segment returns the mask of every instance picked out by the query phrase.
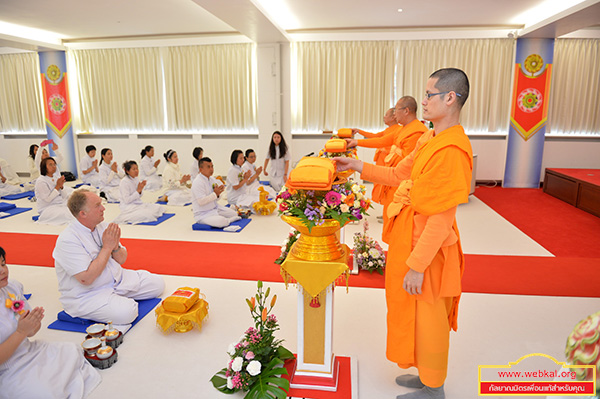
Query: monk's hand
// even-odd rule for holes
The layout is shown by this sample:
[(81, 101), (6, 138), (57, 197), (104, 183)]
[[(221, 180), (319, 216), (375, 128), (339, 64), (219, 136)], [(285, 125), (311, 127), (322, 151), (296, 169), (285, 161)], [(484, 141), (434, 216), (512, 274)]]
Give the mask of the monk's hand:
[(353, 134), (359, 134), (360, 132), (360, 130), (356, 128), (353, 128), (352, 131)]
[(357, 146), (358, 144), (358, 140), (352, 139), (345, 139), (345, 140), (347, 144), (347, 148), (353, 148)]
[(41, 321), (44, 316), (44, 309), (41, 307), (37, 307), (30, 311), (26, 311), (19, 319), (17, 327), (17, 331), (22, 334), (28, 337), (32, 337), (38, 332), (41, 327)]
[(334, 157), (333, 159), (336, 163), (336, 167), (337, 171), (345, 171), (351, 169), (362, 173), (363, 166), (363, 162), (357, 159), (350, 158), (344, 157)]
[(118, 225), (111, 222), (104, 232), (102, 237), (103, 247), (109, 248), (112, 251), (117, 247), (119, 242), (120, 236), (120, 229)]
[(416, 271), (410, 268), (404, 279), (403, 288), (411, 295), (422, 294), (422, 287), (424, 276), (424, 274)]

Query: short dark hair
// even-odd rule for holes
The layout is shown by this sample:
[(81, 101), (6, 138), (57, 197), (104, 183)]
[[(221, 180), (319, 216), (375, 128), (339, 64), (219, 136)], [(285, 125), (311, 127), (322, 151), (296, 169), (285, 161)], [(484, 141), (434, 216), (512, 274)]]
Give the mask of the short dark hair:
[(204, 151), (202, 147), (195, 147), (193, 150), (192, 154), (194, 158), (194, 159), (199, 160), (199, 157)]
[(67, 206), (73, 216), (76, 218), (81, 210), (85, 207), (87, 202), (87, 198), (86, 193), (91, 192), (86, 189), (77, 189), (70, 195), (67, 202)]
[(46, 158), (41, 160), (40, 167), (40, 171), (41, 175), (46, 176), (47, 172), (47, 164), (49, 161), (53, 161), (56, 163), (54, 159), (55, 158), (49, 157)]
[(5, 250), (1, 247), (0, 248), (0, 257), (2, 257), (6, 262), (6, 254)]
[(93, 145), (87, 145), (85, 149), (86, 153), (90, 154), (89, 153), (89, 152), (97, 150), (95, 149), (97, 148)]
[(212, 162), (212, 160), (208, 157), (204, 157), (202, 158), (198, 161), (198, 165), (200, 169), (204, 163), (207, 162), (213, 163)]
[(446, 92), (453, 91), (458, 94), (457, 97), (457, 104), (459, 105), (459, 109), (463, 107), (469, 95), (470, 87), (468, 78), (465, 72), (457, 68), (444, 68), (436, 71), (430, 75), (430, 78), (434, 78), (438, 79), (435, 86), (439, 91)]
[(247, 149), (245, 152), (245, 158), (247, 158), (250, 154), (256, 152), (252, 149)]
[(237, 160), (239, 155), (244, 153), (241, 150), (237, 149), (233, 151), (230, 158), (230, 163), (231, 161), (232, 165), (236, 165)]
[(135, 161), (131, 160), (124, 162), (122, 166), (126, 174), (129, 176), (129, 173), (128, 173), (131, 169), (133, 165), (137, 165), (137, 163)]

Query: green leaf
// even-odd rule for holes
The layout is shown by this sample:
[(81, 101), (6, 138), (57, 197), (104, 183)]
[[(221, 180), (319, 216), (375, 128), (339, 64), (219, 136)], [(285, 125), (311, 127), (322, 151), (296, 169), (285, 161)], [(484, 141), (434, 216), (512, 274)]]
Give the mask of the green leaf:
[(223, 367), (223, 369), (216, 373), (210, 380), (215, 388), (220, 391), (227, 394), (231, 394), (236, 392), (236, 390), (227, 388), (227, 378), (225, 377), (227, 369)]
[(279, 346), (277, 349), (277, 357), (282, 360), (285, 360), (294, 358), (294, 357), (293, 353), (284, 347), (283, 346)]
[(283, 361), (277, 358), (273, 358), (270, 363), (266, 365), (258, 376), (256, 376), (257, 379), (255, 383), (245, 396), (245, 399), (270, 399), (268, 398), (286, 399), (289, 388), (289, 381), (279, 376), (283, 374), (288, 374), (286, 369), (283, 367)]

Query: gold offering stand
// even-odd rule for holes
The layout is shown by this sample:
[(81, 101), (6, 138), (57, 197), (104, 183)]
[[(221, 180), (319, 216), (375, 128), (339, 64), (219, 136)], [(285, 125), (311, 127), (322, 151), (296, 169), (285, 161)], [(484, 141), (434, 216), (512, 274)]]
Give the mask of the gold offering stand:
[(333, 354), (333, 316), (334, 288), (337, 281), (347, 282), (349, 269), (348, 264), (349, 246), (339, 243), (339, 232), (342, 227), (336, 220), (326, 220), (322, 225), (313, 227), (310, 231), (299, 218), (283, 215), (282, 219), (300, 232), (300, 236), (291, 249), (286, 259), (281, 265), (281, 273), (286, 283), (294, 282), (298, 283), (298, 338), (296, 363), (290, 378), (290, 388), (295, 389), (310, 389), (334, 392), (338, 390), (338, 378), (340, 371), (340, 359)]

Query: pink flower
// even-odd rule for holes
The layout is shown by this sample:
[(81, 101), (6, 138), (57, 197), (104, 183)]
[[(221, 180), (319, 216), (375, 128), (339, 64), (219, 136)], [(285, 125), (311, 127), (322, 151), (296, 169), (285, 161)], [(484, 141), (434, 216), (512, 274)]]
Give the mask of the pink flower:
[(255, 355), (254, 354), (252, 351), (248, 351), (250, 352), (246, 353), (245, 357), (247, 360), (251, 360), (254, 359)]
[(19, 313), (19, 314), (23, 311), (24, 307), (24, 301), (22, 300), (14, 300), (11, 309), (14, 311), (12, 312)]
[(326, 203), (330, 206), (336, 206), (340, 204), (341, 202), (341, 194), (338, 193), (334, 191), (329, 191), (325, 196)]
[(279, 210), (283, 212), (284, 211), (288, 210), (289, 209), (289, 205), (286, 203), (284, 202), (279, 205)]

